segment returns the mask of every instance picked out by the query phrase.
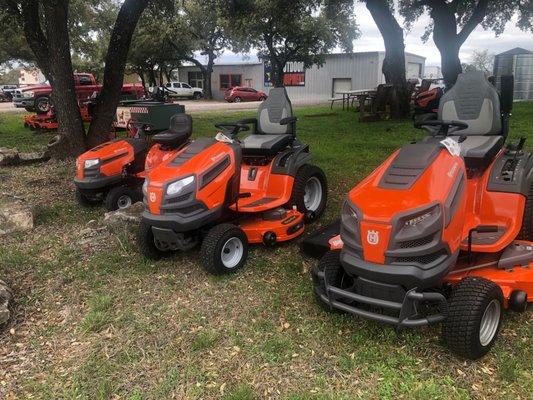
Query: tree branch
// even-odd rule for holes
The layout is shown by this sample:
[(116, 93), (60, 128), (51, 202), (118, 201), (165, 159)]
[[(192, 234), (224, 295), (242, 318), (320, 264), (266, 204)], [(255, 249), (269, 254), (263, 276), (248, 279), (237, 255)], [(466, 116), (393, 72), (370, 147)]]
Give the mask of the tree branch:
[(479, 0), (475, 9), (471, 16), (458, 35), (458, 39), (462, 45), (465, 41), (477, 26), (482, 22), (485, 17), (487, 11), (489, 0)]

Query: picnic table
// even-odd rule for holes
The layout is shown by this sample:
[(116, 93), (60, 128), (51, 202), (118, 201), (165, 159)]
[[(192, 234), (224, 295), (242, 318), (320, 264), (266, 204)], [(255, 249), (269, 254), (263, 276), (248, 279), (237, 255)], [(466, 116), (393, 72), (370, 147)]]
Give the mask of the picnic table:
[(352, 106), (354, 101), (357, 101), (360, 115), (360, 121), (364, 118), (365, 109), (365, 105), (366, 101), (372, 98), (376, 95), (377, 91), (376, 89), (360, 89), (356, 90), (353, 90), (337, 92), (335, 93), (342, 95), (343, 109), (344, 110), (346, 104), (346, 109), (349, 109), (351, 102)]

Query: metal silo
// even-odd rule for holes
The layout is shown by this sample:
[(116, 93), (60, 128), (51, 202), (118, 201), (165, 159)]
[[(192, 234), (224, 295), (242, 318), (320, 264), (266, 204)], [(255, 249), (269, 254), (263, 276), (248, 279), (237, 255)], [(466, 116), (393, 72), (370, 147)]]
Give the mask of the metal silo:
[(494, 65), (494, 75), (496, 79), (496, 84), (499, 89), (500, 86), (500, 77), (503, 75), (514, 75), (514, 100), (533, 100), (533, 52), (522, 48), (516, 48), (496, 55)]

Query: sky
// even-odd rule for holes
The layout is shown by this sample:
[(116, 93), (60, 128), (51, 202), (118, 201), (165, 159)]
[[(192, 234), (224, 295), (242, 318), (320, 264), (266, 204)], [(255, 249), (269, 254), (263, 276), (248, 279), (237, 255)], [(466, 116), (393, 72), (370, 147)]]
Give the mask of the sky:
[[(487, 49), (492, 53), (497, 54), (516, 47), (522, 47), (533, 51), (533, 34), (529, 32), (522, 32), (516, 25), (516, 21), (511, 20), (507, 25), (504, 33), (498, 37), (491, 31), (486, 31), (479, 25), (463, 45), (460, 52), (460, 57), (463, 62), (468, 62), (474, 50), (483, 50)], [(384, 45), (379, 31), (364, 4), (358, 3), (355, 8), (357, 22), (362, 36), (354, 42), (354, 52), (373, 51), (384, 51)], [(410, 32), (407, 32), (405, 37), (406, 51), (412, 53), (426, 57), (426, 66), (440, 65), (440, 55), (431, 38), (425, 43), (420, 39), (430, 20), (429, 16), (423, 16), (413, 26)], [(257, 61), (257, 58), (253, 52), (244, 59), (242, 55), (227, 52), (219, 59), (218, 63), (250, 61)], [(335, 52), (341, 51), (338, 48)]]

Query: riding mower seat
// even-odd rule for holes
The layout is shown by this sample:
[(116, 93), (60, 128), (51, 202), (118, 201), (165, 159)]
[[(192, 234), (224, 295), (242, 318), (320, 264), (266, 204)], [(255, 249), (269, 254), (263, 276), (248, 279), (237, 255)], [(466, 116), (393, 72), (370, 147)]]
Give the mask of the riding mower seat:
[(252, 134), (243, 139), (241, 143), (243, 156), (273, 156), (292, 144), (295, 138), (295, 129), (296, 117), (293, 116), (292, 106), (284, 87), (271, 89), (268, 98), (259, 105), (258, 118), (249, 119), (239, 122), (253, 124), (254, 128)]
[(505, 135), (502, 129), (499, 95), (494, 86), (489, 83), (481, 71), (474, 71), (460, 74), (454, 86), (444, 94), (440, 101), (437, 119), (445, 121), (460, 121), (468, 124), (468, 128), (449, 134), (449, 137), (460, 143), (461, 152), (467, 168), (484, 170), (491, 162), (503, 146), (505, 139)]
[(192, 119), (190, 115), (186, 114), (177, 114), (171, 117), (169, 129), (160, 133), (155, 134), (152, 138), (154, 142), (166, 147), (172, 148), (173, 147), (178, 147), (185, 143), (190, 137), (192, 133)]

